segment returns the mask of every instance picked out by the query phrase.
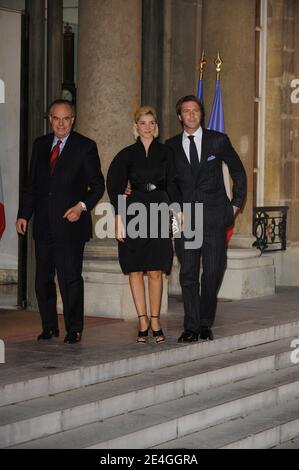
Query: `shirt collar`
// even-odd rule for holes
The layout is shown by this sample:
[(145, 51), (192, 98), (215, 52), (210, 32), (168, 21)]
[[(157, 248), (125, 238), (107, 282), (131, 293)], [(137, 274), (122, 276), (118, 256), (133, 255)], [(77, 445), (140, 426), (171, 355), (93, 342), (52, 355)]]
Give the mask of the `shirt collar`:
[(62, 145), (64, 145), (66, 142), (70, 134), (68, 134), (68, 135), (60, 139), (58, 138), (54, 135), (53, 145), (57, 145), (55, 144), (59, 141), (57, 140), (60, 140)]
[(185, 131), (183, 133), (183, 138), (184, 140), (188, 139), (189, 136), (192, 135), (196, 138), (201, 138), (202, 136), (202, 127), (200, 126), (194, 133), (190, 134)]

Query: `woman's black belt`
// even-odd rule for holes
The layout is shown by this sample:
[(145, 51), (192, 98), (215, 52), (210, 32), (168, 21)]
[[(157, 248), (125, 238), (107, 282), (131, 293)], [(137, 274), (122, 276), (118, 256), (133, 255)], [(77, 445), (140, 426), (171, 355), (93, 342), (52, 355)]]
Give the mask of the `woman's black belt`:
[(133, 190), (137, 190), (145, 192), (149, 192), (159, 190), (165, 190), (165, 184), (160, 182), (161, 183), (131, 183), (131, 189)]

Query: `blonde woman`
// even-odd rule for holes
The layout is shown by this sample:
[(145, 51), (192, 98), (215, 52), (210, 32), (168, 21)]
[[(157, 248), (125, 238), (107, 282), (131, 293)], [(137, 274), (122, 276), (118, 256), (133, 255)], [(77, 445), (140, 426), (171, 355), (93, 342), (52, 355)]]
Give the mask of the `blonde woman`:
[[(152, 203), (159, 204), (163, 202), (168, 203), (178, 201), (179, 195), (175, 181), (176, 177), (171, 149), (157, 141), (158, 129), (156, 110), (149, 106), (142, 106), (135, 112), (133, 127), (135, 143), (121, 150), (112, 161), (107, 176), (107, 189), (112, 204), (115, 210), (115, 236), (118, 241), (120, 266), (124, 274), (128, 274), (132, 294), (139, 322), (138, 343), (147, 343), (148, 333), (151, 327), (155, 343), (165, 342), (165, 336), (160, 324), (160, 311), (163, 285), (161, 273), (170, 271), (172, 263), (173, 251), (171, 239), (162, 237), (160, 232), (156, 238), (150, 236), (150, 221), (149, 211)], [(124, 195), (128, 182), (132, 188), (126, 202), (128, 211), (130, 204), (138, 202), (146, 208), (146, 235), (141, 237), (130, 237), (130, 230), (125, 230), (133, 216), (126, 216), (126, 228), (119, 212), (118, 199)], [(150, 319), (149, 317), (145, 298), (144, 273), (148, 275)]]

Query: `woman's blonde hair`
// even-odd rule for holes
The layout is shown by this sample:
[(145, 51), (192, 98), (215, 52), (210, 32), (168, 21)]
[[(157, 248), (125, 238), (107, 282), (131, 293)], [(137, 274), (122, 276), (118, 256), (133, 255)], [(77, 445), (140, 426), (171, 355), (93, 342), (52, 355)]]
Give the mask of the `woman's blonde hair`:
[(153, 136), (154, 136), (154, 138), (158, 137), (159, 133), (157, 118), (157, 116), (156, 112), (154, 108), (150, 106), (140, 106), (136, 111), (134, 115), (133, 131), (134, 139), (137, 140), (139, 136), (138, 129), (137, 131), (136, 125), (140, 118), (145, 115), (152, 115), (157, 125), (156, 126), (155, 132)]

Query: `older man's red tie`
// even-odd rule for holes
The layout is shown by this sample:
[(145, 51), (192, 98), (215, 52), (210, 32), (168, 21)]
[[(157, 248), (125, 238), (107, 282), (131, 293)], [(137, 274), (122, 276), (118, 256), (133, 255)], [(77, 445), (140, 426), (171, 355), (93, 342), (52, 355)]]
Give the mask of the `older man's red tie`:
[(62, 142), (61, 140), (58, 140), (56, 144), (53, 148), (51, 152), (50, 161), (50, 172), (51, 176), (53, 175), (57, 161), (58, 157), (60, 153), (60, 146)]

